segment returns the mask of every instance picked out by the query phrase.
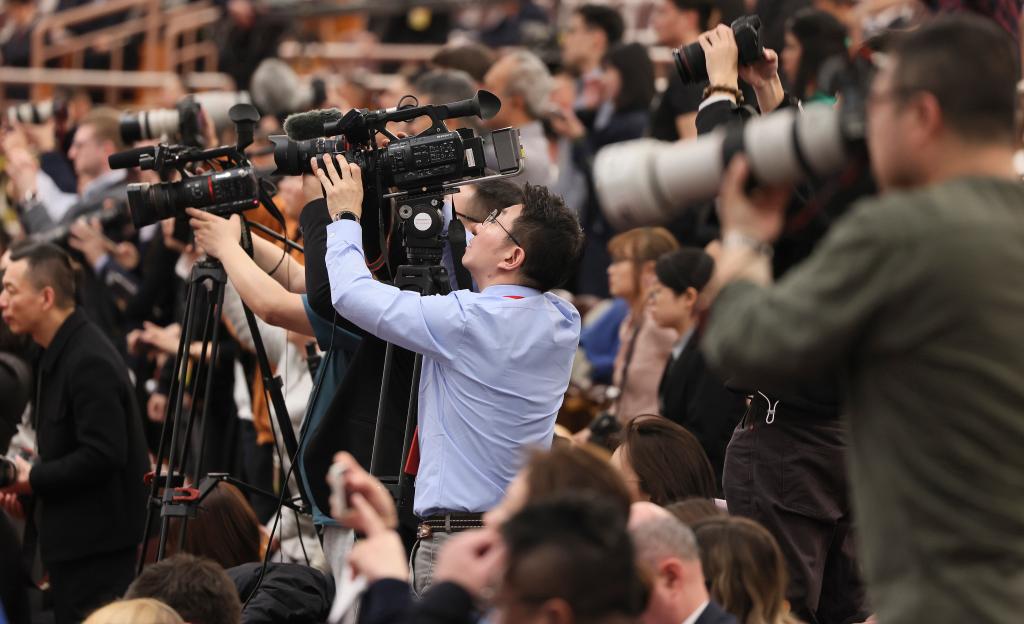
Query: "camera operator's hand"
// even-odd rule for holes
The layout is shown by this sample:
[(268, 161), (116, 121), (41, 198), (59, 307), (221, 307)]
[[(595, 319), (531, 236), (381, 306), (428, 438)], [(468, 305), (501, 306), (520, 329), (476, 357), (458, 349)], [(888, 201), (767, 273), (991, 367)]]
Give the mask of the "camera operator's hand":
[(699, 38), (699, 43), (705, 54), (706, 64), (710, 85), (730, 88), (734, 89), (738, 88), (738, 56), (739, 52), (732, 29), (728, 25), (720, 24), (714, 29), (701, 34)]
[(772, 244), (781, 234), (784, 222), (785, 211), (791, 192), (790, 186), (757, 187), (749, 196), (745, 188), (750, 174), (749, 162), (743, 154), (737, 154), (730, 163), (723, 177), (718, 200), (718, 210), (723, 236), (735, 232), (764, 244)]
[(0, 510), (5, 512), (13, 518), (21, 520), (25, 518), (24, 509), (19, 499), (17, 494), (11, 493), (0, 493)]
[(453, 582), (459, 585), (476, 598), (487, 598), (486, 594), (499, 582), (505, 563), (505, 547), (500, 534), (493, 527), (463, 532), (454, 536), (443, 545), (439, 553), (433, 576), (434, 583)]
[(334, 159), (326, 156), (323, 158), (325, 165), (322, 170), (319, 166), (316, 158), (311, 159), (311, 168), (323, 186), (329, 212), (333, 218), (344, 212), (351, 212), (361, 219), (362, 212), (363, 188), (361, 178), (361, 171), (357, 164), (349, 164), (342, 154), (336, 154), (337, 168)]
[(785, 94), (778, 71), (779, 67), (779, 57), (775, 51), (765, 48), (763, 58), (748, 66), (740, 66), (739, 71), (739, 76), (753, 88), (757, 97), (759, 108), (762, 114), (766, 114), (776, 109), (783, 101)]
[(586, 136), (586, 128), (572, 109), (573, 108), (555, 108), (550, 111), (548, 117), (549, 122), (553, 130), (559, 135), (574, 141), (578, 140)]
[(16, 201), (22, 201), (28, 194), (37, 192), (37, 176), (39, 169), (39, 162), (26, 146), (22, 145), (21, 141), (14, 134), (8, 133), (4, 138), (2, 147), (7, 161), (6, 170), (13, 186), (12, 193)]
[[(396, 528), (398, 523), (397, 511), (391, 495), (380, 481), (362, 468), (352, 455), (346, 452), (335, 454), (334, 461), (343, 465), (343, 485), (346, 496), (349, 500), (357, 493), (366, 501), (387, 527)], [(347, 527), (363, 533), (369, 532), (364, 519), (349, 503), (343, 512), (332, 509), (332, 515), (338, 522)]]
[(350, 498), (350, 505), (353, 514), (360, 516), (365, 538), (357, 541), (349, 555), (348, 560), (355, 574), (364, 576), (370, 583), (383, 579), (396, 579), (404, 582), (408, 581), (409, 573), (408, 557), (399, 534), (387, 526), (384, 520), (361, 494), (355, 493)]
[(190, 218), (189, 224), (193, 231), (196, 245), (205, 251), (207, 255), (220, 258), (224, 252), (240, 245), (241, 229), (241, 221), (239, 215), (233, 215), (228, 219), (200, 210), (187, 207), (186, 212)]

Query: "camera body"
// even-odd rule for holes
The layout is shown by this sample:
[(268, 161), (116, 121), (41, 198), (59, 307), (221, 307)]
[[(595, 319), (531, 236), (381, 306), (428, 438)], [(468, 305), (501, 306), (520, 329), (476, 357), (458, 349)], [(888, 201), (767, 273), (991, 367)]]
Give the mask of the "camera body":
[(130, 184), (127, 189), (128, 202), (136, 229), (164, 219), (178, 216), (185, 207), (205, 209), (214, 214), (226, 216), (258, 207), (259, 184), (252, 166), (244, 166), (202, 175), (189, 177), (179, 181), (154, 184), (138, 183)]
[[(738, 49), (738, 64), (743, 65), (751, 65), (763, 57), (764, 49), (760, 39), (761, 19), (756, 15), (748, 15), (739, 18), (732, 22), (731, 27), (733, 31)], [(671, 51), (678, 72), (684, 83), (694, 83), (703, 81), (708, 79), (705, 54), (698, 41)]]

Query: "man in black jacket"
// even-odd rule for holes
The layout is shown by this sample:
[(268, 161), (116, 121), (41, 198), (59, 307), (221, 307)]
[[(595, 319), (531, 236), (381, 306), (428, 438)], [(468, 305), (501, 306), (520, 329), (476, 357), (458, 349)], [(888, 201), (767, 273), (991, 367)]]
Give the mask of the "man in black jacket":
[(714, 260), (700, 248), (684, 248), (662, 256), (655, 266), (657, 284), (654, 290), (652, 311), (656, 324), (676, 329), (680, 337), (667, 364), (658, 389), (660, 413), (690, 431), (698, 439), (712, 464), (720, 491), (726, 448), (734, 430), (747, 408), (744, 394), (730, 391), (718, 376), (709, 371), (699, 347), (697, 328), (696, 305), (699, 294), (710, 278), (714, 267)]
[(142, 481), (148, 465), (141, 423), (127, 369), (111, 342), (76, 308), (72, 265), (66, 253), (51, 244), (34, 244), (14, 250), (4, 275), (0, 303), (3, 319), (15, 334), (27, 334), (44, 349), (37, 368), (40, 381), (35, 398), (33, 418), (37, 432), (39, 457), (33, 464), (17, 457), (17, 478), (0, 499), (5, 510), (17, 512), (21, 506), (11, 495), (34, 495), (34, 514), (42, 560), (49, 571), (57, 623), (81, 621), (93, 609), (121, 595), (132, 579), (137, 547), (143, 531), (146, 492)]

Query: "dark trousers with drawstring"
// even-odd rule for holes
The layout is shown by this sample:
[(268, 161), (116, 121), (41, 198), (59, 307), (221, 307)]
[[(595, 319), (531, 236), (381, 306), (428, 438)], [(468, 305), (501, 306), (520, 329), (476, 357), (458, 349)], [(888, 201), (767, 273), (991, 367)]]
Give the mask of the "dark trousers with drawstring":
[(723, 485), (730, 513), (750, 518), (764, 525), (778, 541), (787, 564), (790, 580), (787, 598), (795, 615), (808, 624), (843, 624), (862, 621), (866, 618), (863, 587), (856, 564), (845, 464), (845, 431), (839, 420), (799, 412), (779, 403), (770, 416), (763, 398), (755, 396), (747, 413), (735, 430), (726, 452)]

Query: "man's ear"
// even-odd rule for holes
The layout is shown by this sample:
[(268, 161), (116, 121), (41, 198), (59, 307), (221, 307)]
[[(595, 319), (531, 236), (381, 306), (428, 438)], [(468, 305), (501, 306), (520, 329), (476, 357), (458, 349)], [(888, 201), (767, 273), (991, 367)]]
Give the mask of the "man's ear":
[(656, 582), (663, 583), (670, 590), (678, 590), (682, 584), (686, 582), (686, 571), (681, 563), (678, 559), (670, 557), (664, 560), (658, 565)]
[(695, 305), (697, 300), (699, 296), (697, 289), (691, 286), (687, 288), (681, 296), (685, 298), (687, 304), (691, 305)]
[(570, 606), (564, 599), (558, 598), (551, 598), (543, 603), (539, 609), (540, 620), (548, 624), (573, 624), (574, 620), (574, 615)]
[(915, 122), (914, 134), (920, 139), (927, 137), (935, 137), (945, 130), (945, 122), (941, 107), (934, 95), (927, 92), (922, 92), (911, 98), (906, 104)]
[(501, 268), (512, 271), (521, 270), (525, 262), (525, 250), (518, 246), (514, 246), (510, 252), (505, 257), (502, 263)]

